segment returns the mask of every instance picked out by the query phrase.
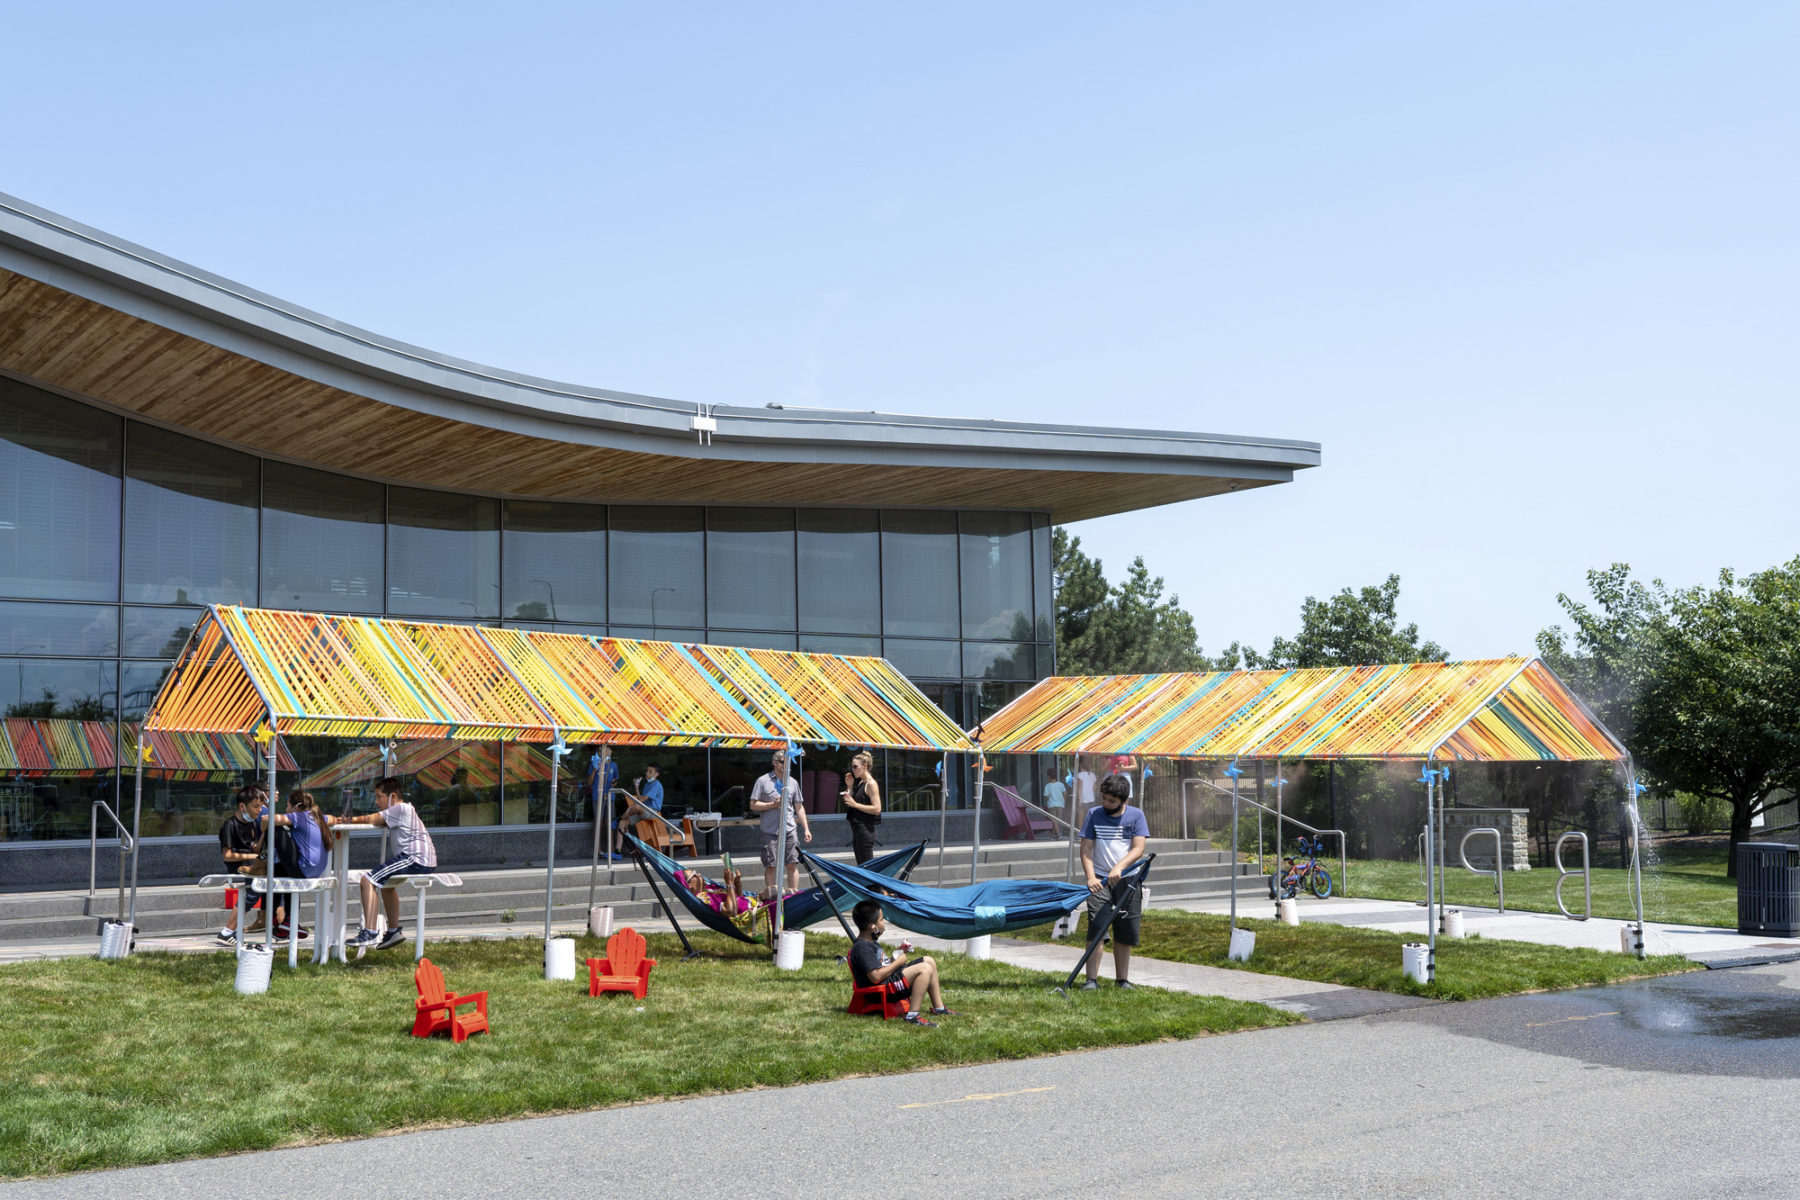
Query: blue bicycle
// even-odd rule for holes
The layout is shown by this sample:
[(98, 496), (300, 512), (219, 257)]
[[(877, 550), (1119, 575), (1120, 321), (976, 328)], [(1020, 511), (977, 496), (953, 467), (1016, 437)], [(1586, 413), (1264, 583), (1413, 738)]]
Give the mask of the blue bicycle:
[(1296, 843), (1298, 853), (1307, 857), (1289, 856), (1285, 858), (1279, 885), (1271, 878), (1270, 890), (1273, 898), (1295, 898), (1302, 885), (1317, 898), (1324, 899), (1331, 894), (1333, 883), (1331, 876), (1318, 864), (1317, 855), (1322, 848), (1322, 839), (1300, 837)]

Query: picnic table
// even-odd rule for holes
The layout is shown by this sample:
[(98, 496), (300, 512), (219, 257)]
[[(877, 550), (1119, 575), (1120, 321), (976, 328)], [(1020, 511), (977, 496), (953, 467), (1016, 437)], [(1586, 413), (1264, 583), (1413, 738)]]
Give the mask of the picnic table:
[[(337, 826), (328, 871), (315, 879), (276, 877), (273, 882), (276, 895), (312, 895), (316, 902), (311, 962), (316, 964), (333, 960), (347, 964), (347, 929), (351, 883), (360, 883), (363, 873), (349, 868), (350, 835), (383, 834), (382, 828), (369, 826)], [(413, 936), (416, 962), (424, 957), (428, 889), (436, 887), (458, 888), (464, 885), (460, 876), (445, 871), (426, 874), (399, 876), (389, 882), (412, 886), (417, 900)], [(270, 882), (266, 875), (227, 873), (204, 876), (199, 881), (199, 887), (238, 887), (238, 950), (242, 953), (246, 892), (265, 893)], [(290, 904), (288, 947), (289, 968), (298, 966), (298, 912)], [(272, 920), (272, 913), (267, 913), (264, 920)]]

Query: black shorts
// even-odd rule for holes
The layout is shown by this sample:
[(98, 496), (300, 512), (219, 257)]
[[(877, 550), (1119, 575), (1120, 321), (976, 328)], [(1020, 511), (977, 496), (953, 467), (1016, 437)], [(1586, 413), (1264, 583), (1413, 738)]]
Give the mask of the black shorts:
[(873, 825), (866, 825), (854, 822), (850, 827), (854, 860), (857, 865), (861, 865), (872, 857), (876, 843), (876, 831)]
[[(1130, 887), (1130, 897), (1119, 910), (1109, 928), (1109, 934), (1119, 945), (1136, 946), (1140, 942), (1142, 893), (1141, 887)], [(1110, 896), (1103, 896), (1091, 893), (1086, 904), (1091, 929), (1105, 907), (1109, 904), (1116, 904), (1129, 885), (1122, 880), (1111, 888)]]

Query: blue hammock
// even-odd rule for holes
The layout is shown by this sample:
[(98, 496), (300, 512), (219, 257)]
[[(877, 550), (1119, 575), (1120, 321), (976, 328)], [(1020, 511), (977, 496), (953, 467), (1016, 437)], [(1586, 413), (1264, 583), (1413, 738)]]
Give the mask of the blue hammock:
[[(1083, 885), (1041, 880), (996, 879), (956, 888), (936, 888), (883, 877), (852, 866), (821, 859), (802, 849), (799, 853), (818, 871), (837, 882), (859, 899), (878, 899), (891, 923), (905, 930), (948, 939), (964, 939), (980, 935), (1009, 932), (1055, 921), (1084, 905), (1090, 893)], [(1128, 875), (1143, 870), (1135, 866)]]
[[(709, 929), (751, 944), (762, 944), (763, 938), (745, 932), (730, 919), (691, 893), (680, 881), (680, 872), (689, 869), (628, 833), (626, 837), (641, 855), (646, 863), (696, 920)], [(797, 929), (819, 922), (835, 910), (846, 911), (859, 896), (853, 891), (828, 880), (824, 890), (814, 888), (787, 895), (783, 903), (784, 928)], [(890, 886), (915, 867), (925, 850), (925, 843), (921, 843), (871, 859), (864, 866)]]

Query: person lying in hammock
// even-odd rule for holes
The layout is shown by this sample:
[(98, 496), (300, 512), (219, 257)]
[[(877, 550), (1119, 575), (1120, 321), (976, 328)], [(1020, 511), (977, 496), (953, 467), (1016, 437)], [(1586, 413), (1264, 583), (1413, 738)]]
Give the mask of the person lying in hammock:
[(728, 855), (725, 861), (723, 886), (714, 882), (695, 870), (683, 869), (679, 872), (680, 881), (688, 891), (749, 936), (759, 938), (772, 934), (773, 910), (764, 898), (746, 896), (743, 887), (742, 872), (732, 869)]

